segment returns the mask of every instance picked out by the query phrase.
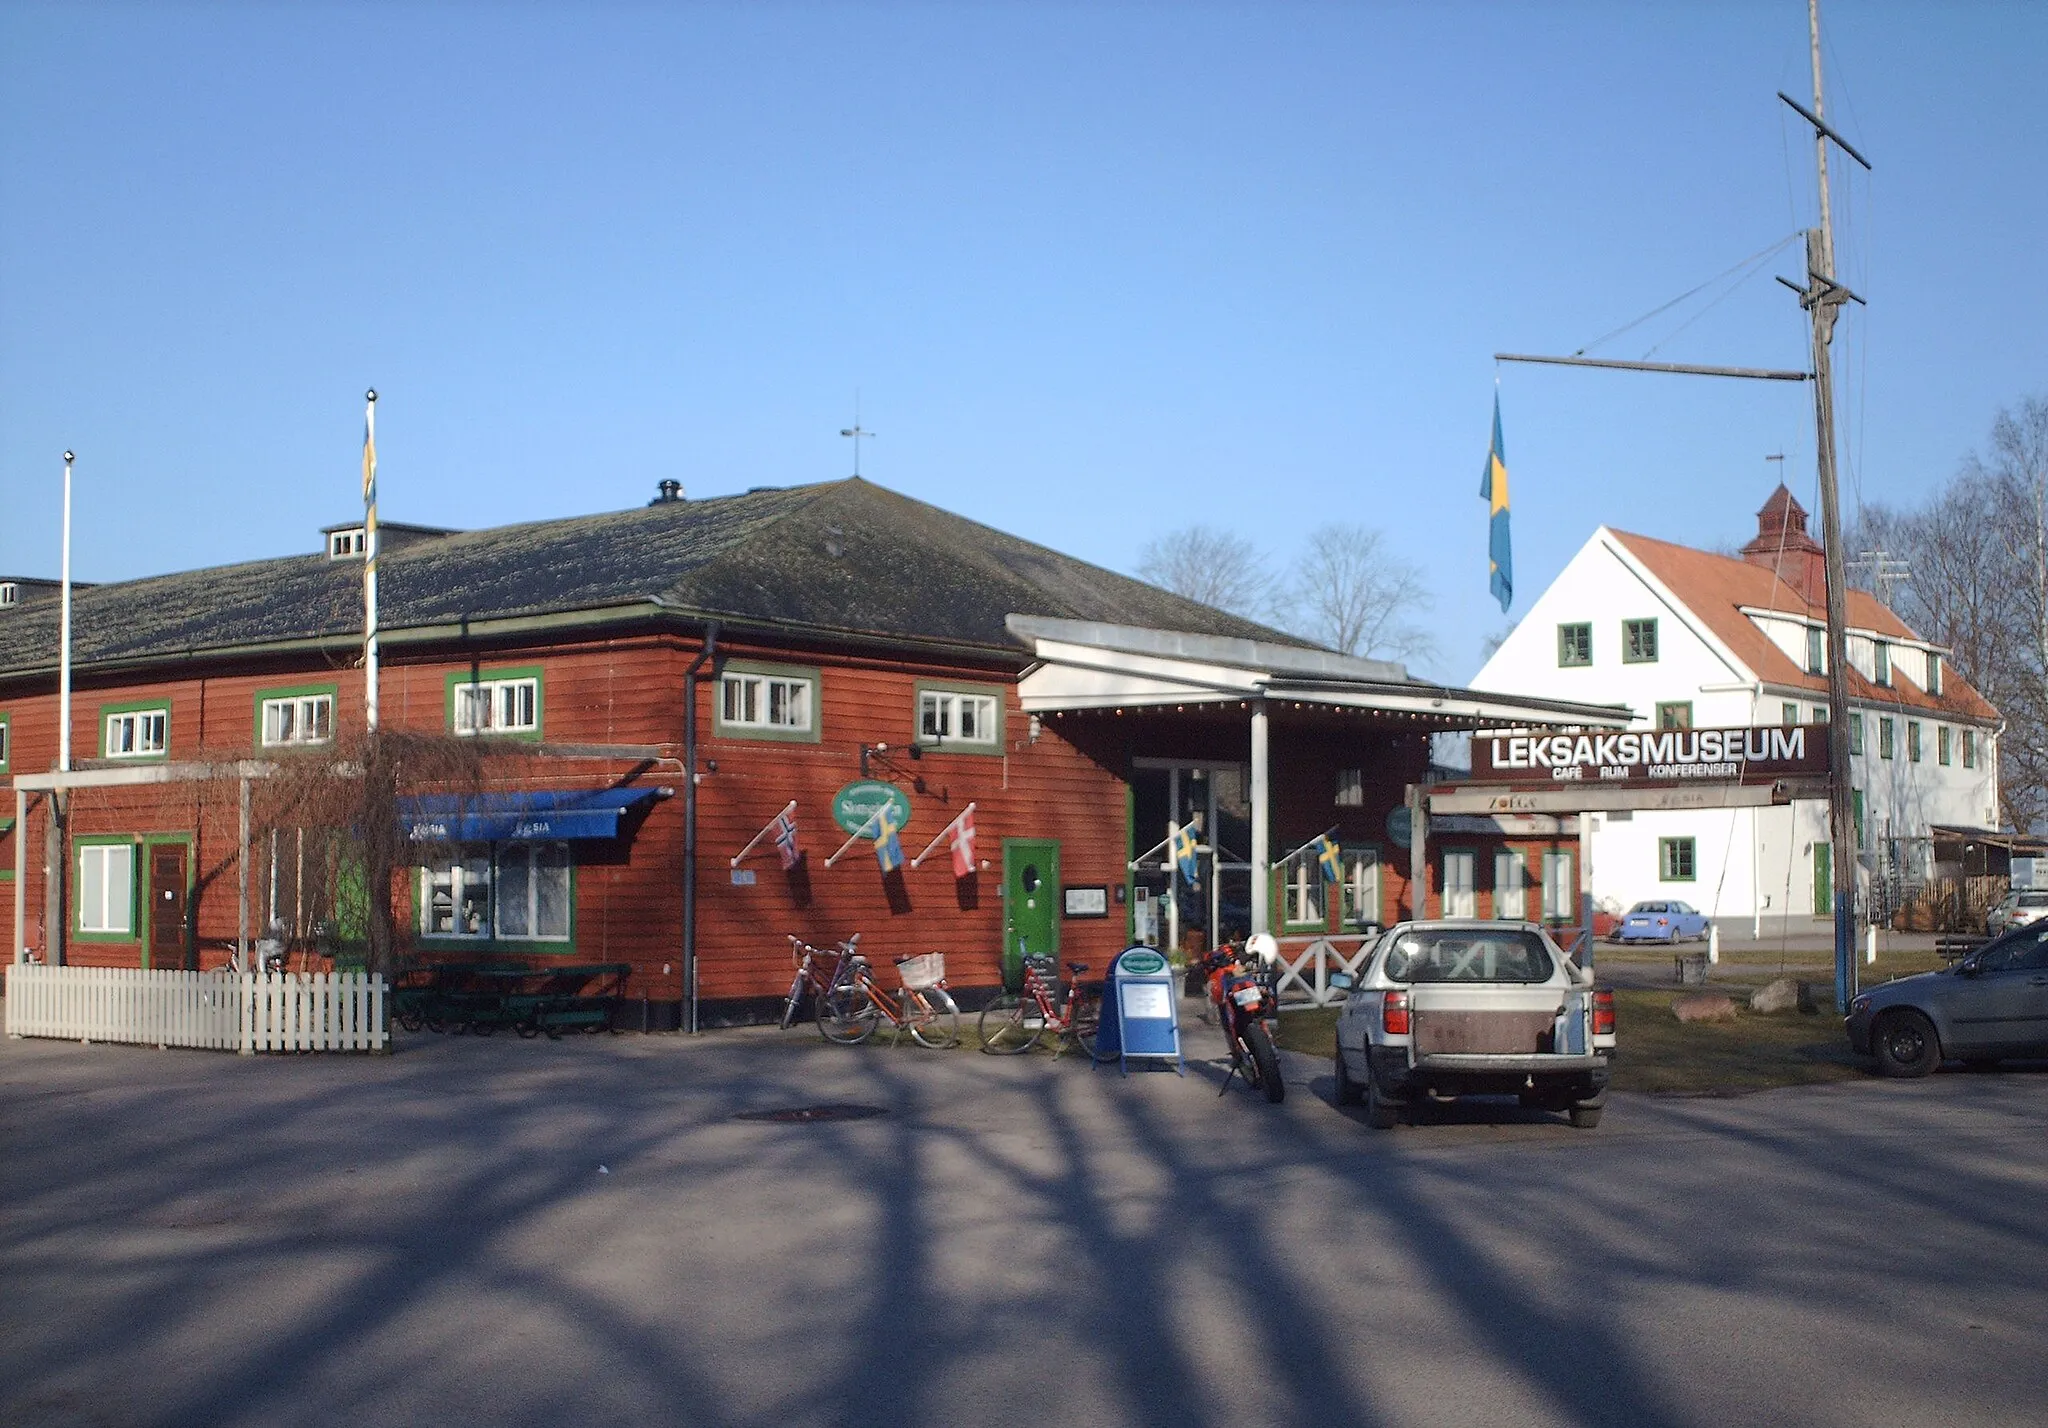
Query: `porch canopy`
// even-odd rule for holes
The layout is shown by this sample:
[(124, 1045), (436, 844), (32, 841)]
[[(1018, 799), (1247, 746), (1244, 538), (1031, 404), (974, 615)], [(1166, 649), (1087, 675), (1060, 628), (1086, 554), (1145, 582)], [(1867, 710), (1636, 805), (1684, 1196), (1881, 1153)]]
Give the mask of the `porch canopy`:
[(1005, 621), (1009, 630), (1036, 658), (1019, 681), (1021, 708), (1032, 715), (1091, 711), (1162, 711), (1211, 716), (1240, 709), (1248, 711), (1251, 821), (1251, 921), (1254, 930), (1271, 930), (1267, 871), (1271, 864), (1270, 710), (1279, 708), (1361, 716), (1360, 726), (1420, 734), (1506, 728), (1624, 729), (1635, 717), (1627, 705), (1589, 704), (1444, 686), (1413, 678), (1398, 664), (1273, 642), (1014, 614)]

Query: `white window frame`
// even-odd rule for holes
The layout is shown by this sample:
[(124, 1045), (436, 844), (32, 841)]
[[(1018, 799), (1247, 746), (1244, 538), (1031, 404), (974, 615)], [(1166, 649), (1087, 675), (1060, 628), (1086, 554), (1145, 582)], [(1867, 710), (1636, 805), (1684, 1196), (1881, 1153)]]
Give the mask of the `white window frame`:
[(467, 737), (498, 734), (538, 733), (540, 727), (540, 682), (537, 676), (528, 675), (506, 678), (486, 678), (455, 684), (452, 697), (451, 722), (455, 735)]
[(1494, 862), (1493, 905), (1495, 919), (1520, 921), (1526, 919), (1528, 885), (1526, 860), (1519, 851), (1509, 848), (1495, 850)]
[[(261, 702), (261, 743), (263, 747), (284, 747), (322, 744), (332, 742), (334, 696), (328, 692), (267, 698)], [(288, 730), (284, 727), (288, 715), (290, 726)]]
[(1545, 920), (1568, 922), (1575, 920), (1578, 914), (1578, 891), (1575, 878), (1573, 856), (1569, 850), (1551, 849), (1543, 853), (1543, 916)]
[(1347, 929), (1364, 923), (1381, 924), (1384, 904), (1381, 866), (1378, 848), (1365, 849), (1344, 849), (1340, 851), (1340, 865), (1343, 875), (1340, 898), (1340, 924)]
[(363, 527), (332, 531), (329, 535), (328, 557), (332, 560), (350, 559), (367, 555), (367, 530)]
[[(77, 863), (76, 893), (78, 900), (77, 929), (80, 933), (98, 936), (133, 936), (135, 932), (135, 845), (131, 843), (82, 844), (76, 851)], [(88, 863), (98, 863), (98, 898), (88, 897)], [(114, 905), (113, 893), (120, 891), (124, 920), (118, 924), (113, 921)], [(117, 876), (114, 865), (118, 860), (122, 870)]]
[(791, 735), (807, 735), (816, 731), (816, 681), (806, 674), (740, 669), (721, 673), (718, 686), (719, 724), (733, 730)]
[(1327, 921), (1326, 881), (1319, 860), (1305, 854), (1294, 859), (1285, 869), (1282, 886), (1284, 923), (1290, 927), (1324, 927)]
[(0, 582), (0, 607), (11, 606), (18, 603), (19, 589), (17, 582)]
[[(950, 689), (928, 688), (917, 691), (917, 739), (920, 744), (935, 747), (974, 747), (993, 749), (999, 745), (1001, 737), (1001, 698), (993, 693)], [(973, 734), (961, 733), (970, 713), (978, 730)]]
[[(431, 940), (503, 943), (565, 943), (573, 940), (574, 856), (569, 844), (563, 841), (511, 842), (444, 844), (434, 847), (419, 868), (419, 936)], [(515, 864), (524, 870), (520, 923), (526, 931), (507, 932), (504, 904), (507, 867)], [(560, 927), (537, 930), (544, 881), (555, 881), (560, 891)], [(438, 927), (441, 914), (435, 900), (445, 892), (449, 928)], [(469, 927), (460, 913), (467, 902), (478, 921)], [(478, 883), (484, 888), (480, 900), (469, 896)]]
[[(1468, 848), (1446, 848), (1441, 855), (1442, 887), (1441, 891), (1442, 915), (1446, 918), (1474, 918), (1477, 914), (1477, 852)], [(1454, 867), (1459, 870), (1460, 875), (1454, 879)]]
[(1926, 655), (1926, 691), (1930, 696), (1939, 697), (1943, 694), (1944, 668), (1943, 656), (1939, 652), (1930, 650)]
[[(112, 759), (132, 759), (164, 757), (167, 753), (168, 737), (168, 706), (146, 709), (121, 711), (105, 715), (103, 725), (103, 756)], [(117, 728), (125, 735), (118, 742), (127, 743), (129, 747), (117, 748)]]

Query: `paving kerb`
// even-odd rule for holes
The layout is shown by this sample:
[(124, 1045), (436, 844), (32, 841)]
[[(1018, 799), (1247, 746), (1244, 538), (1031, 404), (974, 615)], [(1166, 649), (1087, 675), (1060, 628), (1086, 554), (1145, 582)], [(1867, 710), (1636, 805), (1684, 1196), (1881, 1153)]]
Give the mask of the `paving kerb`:
[[(1090, 1420), (1109, 1423), (1754, 1422), (1760, 1382), (1783, 1422), (1862, 1423), (1907, 1412), (1947, 1423), (2020, 1421), (2042, 1398), (2039, 1216), (2006, 1208), (2048, 1176), (2040, 1129), (2048, 1076), (1942, 1077), (1907, 1087), (1873, 1081), (1709, 1103), (1618, 1095), (1598, 1132), (1497, 1107), (1460, 1110), (1431, 1126), (1376, 1134), (1330, 1104), (1327, 1064), (1285, 1053), (1290, 1095), (1275, 1108), (1222, 1081), (1216, 1032), (1192, 1022), (1189, 1076), (901, 1047), (832, 1048), (802, 1030), (540, 1042), (406, 1036), (394, 1057), (253, 1057), (27, 1042), (1, 1045), (0, 1421), (49, 1423), (698, 1422), (717, 1424)], [(883, 1105), (877, 1120), (797, 1127), (732, 1121), (735, 1112), (826, 1101)], [(1972, 1391), (1959, 1402), (1944, 1370), (1967, 1354)], [(1844, 1224), (1884, 1226), (1882, 1255)]]

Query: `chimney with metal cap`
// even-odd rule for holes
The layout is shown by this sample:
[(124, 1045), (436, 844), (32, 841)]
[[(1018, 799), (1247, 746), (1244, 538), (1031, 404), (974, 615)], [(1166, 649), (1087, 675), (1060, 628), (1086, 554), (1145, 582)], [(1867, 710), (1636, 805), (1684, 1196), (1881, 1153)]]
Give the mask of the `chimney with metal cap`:
[(658, 481), (658, 496), (648, 504), (657, 505), (681, 502), (685, 499), (681, 482), (672, 478)]

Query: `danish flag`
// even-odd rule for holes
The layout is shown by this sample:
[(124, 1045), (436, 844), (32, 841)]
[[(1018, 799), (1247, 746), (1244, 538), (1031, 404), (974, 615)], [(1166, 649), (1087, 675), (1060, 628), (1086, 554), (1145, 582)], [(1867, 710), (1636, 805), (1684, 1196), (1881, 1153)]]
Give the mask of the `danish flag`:
[(969, 807), (954, 822), (949, 839), (955, 878), (966, 878), (975, 872), (974, 844), (975, 840), (975, 826), (973, 808)]

